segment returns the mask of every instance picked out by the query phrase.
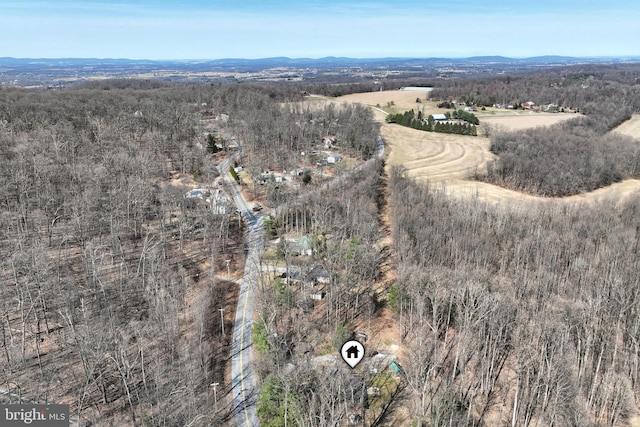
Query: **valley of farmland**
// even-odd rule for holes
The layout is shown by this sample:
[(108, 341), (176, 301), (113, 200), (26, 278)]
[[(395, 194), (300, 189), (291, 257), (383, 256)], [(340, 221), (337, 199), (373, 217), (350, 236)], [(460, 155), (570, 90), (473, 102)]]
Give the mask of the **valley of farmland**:
[[(407, 169), (408, 176), (422, 182), (439, 183), (446, 182), (447, 192), (458, 196), (477, 196), (483, 199), (496, 202), (519, 202), (529, 200), (545, 201), (552, 199), (523, 193), (484, 182), (476, 181), (469, 178), (476, 170), (482, 171), (494, 156), (490, 151), (490, 142), (488, 138), (426, 132), (386, 123), (382, 120), (381, 133), (389, 152), (387, 159), (389, 166), (401, 165)], [(337, 101), (355, 102), (373, 106), (386, 106), (393, 101), (392, 110), (399, 112), (418, 107), (424, 109), (425, 113), (432, 114), (439, 110), (432, 101), (415, 102), (416, 97), (424, 97), (426, 92), (397, 90), (354, 94), (338, 97)], [(576, 116), (572, 114), (532, 113), (514, 114), (509, 115), (487, 116), (478, 115), (482, 123), (488, 122), (506, 130), (516, 130), (539, 126), (550, 125)], [(594, 191), (567, 197), (566, 201), (616, 201), (625, 198), (640, 189), (640, 180), (629, 179)], [(640, 115), (634, 115), (632, 119), (619, 126), (615, 131), (632, 136), (640, 136)]]

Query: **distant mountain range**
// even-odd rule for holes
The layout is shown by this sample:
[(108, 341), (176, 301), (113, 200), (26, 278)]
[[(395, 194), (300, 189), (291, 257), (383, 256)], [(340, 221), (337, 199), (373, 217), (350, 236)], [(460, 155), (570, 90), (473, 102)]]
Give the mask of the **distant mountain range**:
[(109, 66), (136, 65), (153, 66), (174, 64), (183, 66), (189, 64), (194, 66), (203, 65), (221, 67), (259, 67), (300, 66), (304, 65), (317, 67), (343, 65), (352, 66), (362, 64), (408, 64), (415, 63), (424, 64), (443, 63), (461, 64), (478, 63), (511, 64), (515, 63), (528, 64), (558, 64), (636, 62), (640, 61), (640, 56), (616, 57), (576, 57), (549, 55), (524, 58), (513, 58), (501, 56), (478, 56), (462, 58), (430, 57), (425, 58), (411, 57), (357, 58), (345, 57), (301, 58), (277, 57), (254, 59), (233, 58), (215, 59), (199, 59), (157, 60), (114, 58), (24, 58), (0, 57), (0, 66), (31, 66), (35, 65), (60, 67), (61, 66)]
[(607, 64), (640, 63), (640, 56), (630, 57), (574, 57), (549, 55), (526, 58), (512, 58), (500, 56), (479, 56), (464, 58), (425, 58), (403, 57), (369, 58), (330, 57), (318, 58), (297, 58), (279, 57), (255, 59), (232, 58), (209, 60), (163, 60), (92, 58), (22, 58), (0, 57), (0, 84), (23, 86), (62, 86), (92, 78), (147, 78), (171, 80), (210, 81), (230, 79), (243, 80), (308, 80), (330, 75), (355, 76), (364, 71), (383, 76), (389, 72), (410, 76), (424, 76), (429, 77), (442, 76), (452, 73), (468, 75), (520, 72), (555, 66), (568, 66), (578, 64)]

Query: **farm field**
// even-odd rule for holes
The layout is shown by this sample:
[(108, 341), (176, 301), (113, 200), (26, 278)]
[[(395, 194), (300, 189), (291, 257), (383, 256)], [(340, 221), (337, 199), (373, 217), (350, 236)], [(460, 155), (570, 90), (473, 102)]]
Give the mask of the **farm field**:
[(388, 161), (393, 165), (403, 165), (408, 171), (408, 175), (418, 180), (441, 181), (456, 179), (465, 179), (477, 168), (481, 168), (494, 157), (489, 151), (489, 142), (487, 138), (456, 135), (421, 131), (393, 124), (384, 124), (381, 130), (382, 137), (388, 143), (390, 150)]
[(484, 115), (480, 113), (475, 113), (482, 124), (488, 124), (497, 128), (509, 131), (513, 131), (526, 129), (541, 126), (549, 126), (570, 119), (576, 118), (577, 114), (567, 113), (555, 113), (533, 112), (515, 112), (509, 113), (490, 115)]
[[(402, 90), (393, 90), (352, 94), (336, 98), (337, 101), (362, 103), (374, 107), (378, 106), (387, 112), (398, 113), (413, 109), (422, 111), (423, 115), (436, 114), (451, 110), (438, 108), (436, 101), (427, 101), (428, 91)], [(519, 130), (541, 126), (547, 126), (577, 117), (574, 113), (550, 113), (526, 111), (501, 110), (488, 108), (488, 112), (478, 112), (474, 113), (479, 119), (481, 123), (486, 123), (508, 131)], [(640, 117), (639, 115), (638, 133), (640, 136)], [(420, 98), (421, 102), (417, 103), (415, 98)], [(389, 106), (392, 101), (393, 105)]]
[[(545, 202), (552, 199), (522, 193), (487, 183), (470, 180), (469, 175), (476, 170), (482, 170), (494, 156), (489, 150), (490, 141), (486, 138), (424, 132), (384, 122), (381, 111), (374, 108), (375, 115), (382, 123), (381, 134), (388, 148), (388, 165), (403, 165), (407, 170), (408, 175), (419, 181), (434, 183), (446, 183), (446, 191), (453, 195), (465, 197), (477, 197), (499, 203), (517, 203), (525, 201)], [(418, 106), (430, 114), (439, 110), (432, 102), (415, 103), (418, 92), (397, 90), (346, 95), (335, 100), (339, 102), (357, 102), (373, 106), (386, 106), (389, 101), (394, 101), (394, 111), (404, 111)], [(479, 114), (481, 122), (486, 122), (507, 130), (517, 130), (553, 124), (563, 120), (574, 118), (575, 114), (549, 113), (530, 113), (483, 116)], [(568, 202), (599, 202), (610, 201), (615, 203), (640, 191), (640, 180), (630, 179), (594, 191), (565, 198)], [(632, 119), (624, 123), (614, 131), (633, 136), (640, 137), (640, 115), (635, 115)]]
[(640, 114), (634, 114), (631, 119), (626, 121), (612, 131), (614, 132), (636, 138), (640, 139)]
[[(425, 102), (430, 92), (418, 90), (393, 90), (389, 91), (367, 92), (346, 95), (336, 98), (337, 101), (360, 103), (372, 106), (378, 106), (388, 112), (396, 113), (414, 109), (422, 110), (426, 115), (441, 112), (443, 111), (437, 108), (435, 102)], [(417, 98), (421, 99), (420, 103), (415, 102)], [(392, 107), (387, 105), (393, 101)]]

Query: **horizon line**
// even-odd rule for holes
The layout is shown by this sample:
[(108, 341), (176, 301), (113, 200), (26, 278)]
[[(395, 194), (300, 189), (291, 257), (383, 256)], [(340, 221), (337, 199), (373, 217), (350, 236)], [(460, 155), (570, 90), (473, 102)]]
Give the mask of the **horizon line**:
[(449, 59), (501, 58), (519, 60), (542, 58), (588, 59), (640, 59), (640, 54), (626, 55), (582, 55), (578, 56), (550, 54), (527, 56), (508, 56), (496, 54), (487, 54), (483, 55), (461, 56), (374, 56), (366, 57), (336, 56), (332, 55), (317, 57), (268, 56), (255, 58), (239, 57), (201, 58), (165, 58), (161, 59), (141, 58), (119, 57), (88, 57), (76, 56), (54, 57), (24, 57), (4, 56), (0, 57), (0, 61), (8, 59), (15, 60), (100, 60), (133, 61), (166, 62), (173, 61), (177, 62), (194, 61), (220, 61), (231, 60), (254, 61), (282, 59), (285, 60), (315, 60), (338, 59), (361, 60), (396, 60)]

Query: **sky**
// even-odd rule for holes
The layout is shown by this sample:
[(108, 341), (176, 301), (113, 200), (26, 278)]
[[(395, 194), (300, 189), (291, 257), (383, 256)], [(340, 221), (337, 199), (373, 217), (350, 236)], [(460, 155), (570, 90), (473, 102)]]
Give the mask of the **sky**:
[(16, 1), (0, 0), (0, 57), (33, 58), (72, 58), (187, 59), (260, 58), (283, 56), (294, 58), (319, 58), (327, 56), (343, 56), (357, 58), (403, 57), (460, 57), (499, 55), (519, 58), (544, 55), (586, 56), (591, 57), (640, 56), (640, 3), (636, 0), (439, 0), (371, 1), (200, 0), (101, 0)]

